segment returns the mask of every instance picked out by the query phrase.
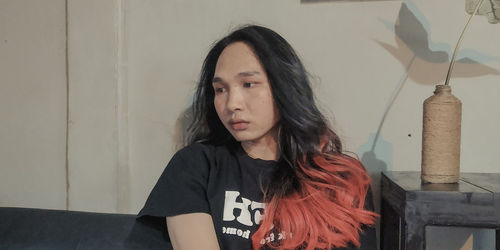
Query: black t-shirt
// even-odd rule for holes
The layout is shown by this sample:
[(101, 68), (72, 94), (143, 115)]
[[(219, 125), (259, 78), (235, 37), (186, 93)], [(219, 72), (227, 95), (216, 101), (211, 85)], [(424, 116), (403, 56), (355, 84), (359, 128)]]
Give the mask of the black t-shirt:
[[(139, 213), (138, 218), (156, 225), (161, 225), (160, 230), (164, 231), (168, 240), (165, 217), (198, 212), (211, 214), (215, 228), (218, 241), (221, 249), (238, 250), (251, 249), (251, 236), (258, 228), (264, 211), (263, 190), (270, 180), (275, 169), (276, 162), (250, 158), (239, 145), (232, 147), (195, 143), (178, 151), (170, 161), (149, 196), (144, 207)], [(367, 229), (361, 236), (362, 249), (376, 249), (376, 238), (374, 229)], [(368, 203), (372, 202), (370, 197)]]

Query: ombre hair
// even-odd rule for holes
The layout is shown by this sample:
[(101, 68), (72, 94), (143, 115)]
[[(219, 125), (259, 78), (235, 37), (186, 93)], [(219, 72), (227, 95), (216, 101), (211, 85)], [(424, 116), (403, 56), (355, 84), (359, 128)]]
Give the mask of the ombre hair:
[(370, 180), (364, 168), (358, 160), (343, 153), (341, 141), (317, 107), (306, 70), (294, 50), (286, 40), (275, 32), (265, 27), (252, 25), (239, 28), (213, 45), (204, 62), (192, 109), (193, 119), (185, 139), (188, 144), (201, 141), (219, 145), (224, 144), (237, 143), (224, 126), (217, 115), (213, 102), (214, 96), (212, 81), (219, 56), (228, 45), (237, 42), (243, 42), (250, 46), (265, 70), (270, 83), (272, 93), (280, 118), (278, 122), (278, 139), (279, 157), (276, 170), (264, 193), (266, 205), (265, 215), (259, 228), (252, 237), (253, 249), (264, 247), (260, 241), (273, 233), (280, 233), (285, 236), (281, 241), (264, 243), (269, 247), (277, 249), (290, 249), (303, 248), (307, 249), (341, 247), (351, 244), (359, 246), (359, 235), (363, 225), (373, 225), (377, 215), (373, 212), (365, 210), (365, 200), (370, 184)]

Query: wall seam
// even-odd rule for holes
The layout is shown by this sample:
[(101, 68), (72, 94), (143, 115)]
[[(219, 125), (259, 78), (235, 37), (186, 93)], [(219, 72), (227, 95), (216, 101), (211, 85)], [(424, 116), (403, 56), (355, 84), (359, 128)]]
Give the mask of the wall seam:
[(117, 0), (116, 17), (115, 21), (116, 25), (116, 31), (117, 57), (116, 68), (117, 104), (117, 164), (117, 212), (122, 213), (130, 213), (130, 180), (129, 147), (128, 105), (128, 85), (126, 71), (126, 63), (124, 63), (127, 57), (125, 49), (126, 37), (126, 4), (124, 0)]
[(65, 140), (66, 138), (65, 145), (65, 176), (66, 186), (65, 209), (69, 211), (69, 201), (70, 203), (69, 192), (70, 183), (69, 180), (69, 159), (68, 155), (69, 151), (69, 125), (70, 121), (69, 112), (69, 85), (70, 87), (69, 80), (69, 50), (68, 46), (69, 42), (68, 43), (69, 38), (68, 9), (68, 0), (65, 0), (65, 58), (65, 66), (66, 88), (66, 133)]

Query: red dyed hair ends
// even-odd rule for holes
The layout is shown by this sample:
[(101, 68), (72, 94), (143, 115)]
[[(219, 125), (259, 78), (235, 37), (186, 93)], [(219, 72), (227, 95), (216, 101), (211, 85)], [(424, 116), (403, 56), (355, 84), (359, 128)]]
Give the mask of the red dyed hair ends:
[[(364, 209), (367, 192), (370, 184), (370, 180), (363, 167), (359, 161), (349, 156), (342, 154), (330, 154), (325, 153), (312, 156), (315, 167), (303, 162), (298, 164), (305, 175), (300, 177), (301, 191), (282, 198), (272, 197), (266, 207), (266, 213), (260, 227), (254, 234), (252, 238), (253, 249), (263, 248), (263, 243), (274, 249), (294, 249), (301, 247), (307, 250), (318, 249), (329, 249), (337, 247), (344, 247), (350, 243), (359, 246), (359, 234), (363, 225), (374, 225), (377, 214)], [(268, 242), (263, 240), (273, 234), (280, 240), (274, 242)]]

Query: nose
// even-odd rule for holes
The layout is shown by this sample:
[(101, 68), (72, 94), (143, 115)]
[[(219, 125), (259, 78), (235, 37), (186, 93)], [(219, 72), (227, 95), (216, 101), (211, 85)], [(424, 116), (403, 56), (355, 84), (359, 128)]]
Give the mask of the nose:
[(226, 106), (227, 104), (227, 109), (232, 112), (239, 110), (242, 110), (244, 106), (244, 100), (243, 93), (241, 93), (241, 91), (237, 89), (232, 89), (232, 90), (228, 92), (228, 96)]

